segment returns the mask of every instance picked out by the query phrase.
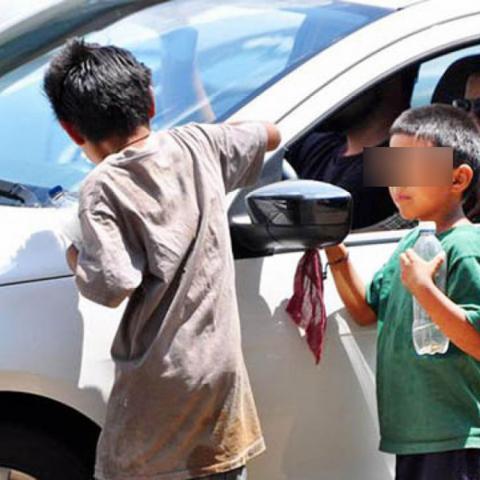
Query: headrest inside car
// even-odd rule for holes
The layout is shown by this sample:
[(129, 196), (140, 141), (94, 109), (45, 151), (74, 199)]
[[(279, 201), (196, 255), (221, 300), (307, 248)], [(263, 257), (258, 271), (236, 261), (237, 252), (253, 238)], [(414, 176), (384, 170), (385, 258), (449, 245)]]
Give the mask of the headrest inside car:
[(436, 86), (431, 99), (431, 103), (436, 103), (451, 104), (454, 99), (463, 98), (466, 84), (468, 78), (471, 74), (476, 72), (480, 73), (480, 55), (473, 55), (459, 59), (449, 66), (440, 79)]

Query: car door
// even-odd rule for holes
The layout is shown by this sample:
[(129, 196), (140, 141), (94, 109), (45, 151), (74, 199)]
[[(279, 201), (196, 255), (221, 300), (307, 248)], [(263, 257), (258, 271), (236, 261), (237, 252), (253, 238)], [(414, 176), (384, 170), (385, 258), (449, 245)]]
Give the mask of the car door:
[[(301, 479), (340, 479), (347, 478), (383, 480), (394, 477), (394, 460), (392, 456), (378, 452), (378, 432), (375, 393), (375, 354), (376, 332), (374, 327), (362, 328), (355, 325), (343, 307), (333, 284), (331, 274), (326, 274), (325, 299), (328, 321), (323, 358), (317, 368), (305, 342), (285, 312), (286, 303), (292, 294), (294, 271), (301, 256), (300, 252), (254, 258), (237, 258), (236, 263), (237, 285), (245, 355), (269, 450), (251, 465), (252, 478)], [(451, 49), (459, 49), (479, 37), (477, 26), (480, 18), (477, 14), (465, 18), (444, 22), (396, 41), (341, 73), (295, 108), (281, 114), (277, 105), (278, 123), (283, 135), (283, 148), (349, 99), (377, 81), (411, 63), (429, 59)], [(388, 258), (405, 231), (353, 233), (346, 239), (352, 260), (364, 281), (368, 281)], [(232, 202), (231, 223), (246, 222), (241, 206), (244, 194), (240, 192)], [(277, 169), (276, 179), (280, 178), (281, 164), (279, 160), (281, 153), (277, 152), (269, 158), (265, 174), (263, 181), (276, 176), (271, 172)], [(259, 99), (260, 105), (251, 105), (236, 115), (235, 119), (252, 118), (274, 97)], [(430, 100), (422, 88), (432, 81), (430, 70), (424, 68), (426, 77), (419, 79), (416, 104)], [(281, 90), (276, 89), (277, 98), (283, 98)], [(284, 88), (288, 89), (288, 77), (284, 82)]]

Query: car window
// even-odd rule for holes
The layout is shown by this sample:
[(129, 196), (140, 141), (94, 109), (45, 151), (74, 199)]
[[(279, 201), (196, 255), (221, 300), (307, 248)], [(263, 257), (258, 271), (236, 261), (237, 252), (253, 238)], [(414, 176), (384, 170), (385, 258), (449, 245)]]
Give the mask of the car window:
[[(86, 40), (103, 44), (114, 44), (129, 49), (152, 69), (157, 113), (152, 123), (158, 129), (193, 121), (221, 121), (298, 65), (350, 33), (387, 14), (390, 10), (340, 1), (314, 0), (178, 0), (149, 7), (119, 20), (104, 28), (86, 35)], [(92, 166), (66, 136), (55, 121), (41, 90), (44, 71), (55, 51), (51, 51), (0, 78), (0, 129), (2, 152), (0, 159), (0, 179), (49, 187), (59, 185), (74, 191)]]
[(474, 46), (472, 47), (464, 48), (432, 59), (421, 64), (417, 80), (412, 97), (412, 107), (417, 107), (429, 104), (435, 88), (440, 79), (449, 66), (453, 64), (457, 60), (471, 55), (480, 54), (480, 46)]
[[(362, 164), (363, 160), (359, 139), (363, 138), (373, 143), (362, 146), (388, 145), (388, 128), (399, 113), (403, 110), (397, 102), (401, 93), (399, 81), (408, 86), (408, 99), (403, 108), (414, 107), (430, 104), (435, 91), (434, 101), (446, 102), (444, 90), (441, 96), (436, 90), (437, 85), (448, 68), (456, 61), (474, 55), (480, 54), (480, 45), (460, 49), (425, 61), (416, 66), (410, 66), (373, 86), (368, 89), (318, 124), (300, 138), (287, 147), (286, 160), (294, 169), (299, 178), (306, 178), (330, 182), (351, 191), (354, 203), (353, 229), (358, 231), (381, 230), (392, 230), (412, 227), (413, 223), (404, 221), (398, 215), (385, 187), (363, 188)], [(461, 97), (464, 84), (460, 85), (456, 82), (452, 82), (456, 88), (456, 95)], [(466, 211), (471, 212), (474, 206), (473, 200), (466, 207)], [(395, 115), (385, 109), (385, 106), (397, 109)], [(476, 222), (480, 220), (480, 207), (478, 207), (479, 216), (471, 218)]]

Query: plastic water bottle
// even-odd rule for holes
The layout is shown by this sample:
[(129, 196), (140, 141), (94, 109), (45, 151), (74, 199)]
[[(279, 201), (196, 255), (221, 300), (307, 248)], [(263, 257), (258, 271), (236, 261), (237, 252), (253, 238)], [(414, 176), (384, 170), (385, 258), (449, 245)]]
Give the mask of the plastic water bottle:
[[(413, 296), (413, 321), (412, 330), (413, 344), (418, 355), (426, 355), (443, 354), (448, 350), (449, 344), (449, 340), (431, 319), (423, 308)], [(431, 260), (443, 251), (441, 244), (435, 235), (436, 231), (436, 226), (435, 222), (420, 222), (419, 225), (420, 234), (413, 248), (416, 253), (422, 258), (427, 261)], [(441, 265), (434, 279), (436, 285), (445, 293), (446, 284), (447, 266), (445, 260)]]

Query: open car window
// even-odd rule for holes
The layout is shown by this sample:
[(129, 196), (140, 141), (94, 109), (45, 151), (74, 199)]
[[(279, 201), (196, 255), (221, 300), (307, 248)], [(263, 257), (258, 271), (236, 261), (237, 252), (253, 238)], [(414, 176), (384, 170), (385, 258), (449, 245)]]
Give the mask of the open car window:
[[(364, 188), (363, 183), (362, 153), (358, 141), (363, 137), (359, 133), (369, 121), (365, 119), (376, 117), (376, 122), (389, 120), (389, 126), (402, 110), (392, 99), (390, 104), (397, 109), (396, 114), (389, 117), (387, 113), (372, 113), (372, 105), (378, 105), (381, 97), (394, 99), (400, 91), (392, 78), (403, 76), (401, 71), (368, 89), (315, 126), (308, 132), (288, 146), (285, 158), (290, 168), (283, 168), (287, 176), (325, 181), (342, 187), (351, 192), (354, 204), (354, 214), (353, 227), (354, 231), (380, 231), (410, 228), (416, 223), (404, 221), (399, 215), (385, 187), (374, 187)], [(463, 68), (463, 77), (457, 81), (453, 78), (445, 79), (444, 74), (455, 62), (480, 54), (480, 46), (473, 46), (438, 56), (403, 70), (413, 72), (415, 76), (414, 83), (409, 86), (409, 100), (403, 108), (427, 105), (432, 102), (451, 103), (451, 97), (462, 96), (466, 79)], [(384, 128), (382, 134), (377, 136), (375, 145), (371, 143), (362, 146), (388, 146), (388, 128)], [(466, 210), (470, 211), (475, 206), (471, 203), (466, 205)], [(367, 134), (363, 138), (371, 140), (374, 136)], [(471, 218), (475, 221), (480, 220), (479, 216)], [(370, 131), (375, 130), (375, 122)], [(450, 94), (450, 88), (456, 91)], [(408, 74), (404, 77), (409, 82)], [(291, 173), (291, 166), (295, 172)], [(351, 148), (356, 143), (356, 148)]]
[(418, 79), (415, 86), (412, 98), (412, 107), (418, 107), (430, 103), (436, 86), (445, 72), (455, 61), (472, 55), (476, 55), (480, 54), (480, 46), (475, 46), (460, 49), (450, 53), (442, 55), (421, 64), (419, 71)]

